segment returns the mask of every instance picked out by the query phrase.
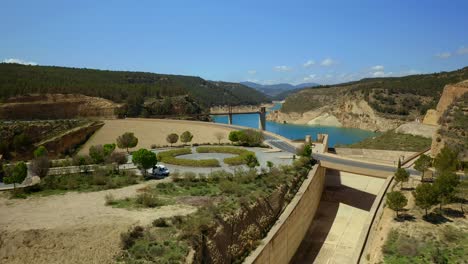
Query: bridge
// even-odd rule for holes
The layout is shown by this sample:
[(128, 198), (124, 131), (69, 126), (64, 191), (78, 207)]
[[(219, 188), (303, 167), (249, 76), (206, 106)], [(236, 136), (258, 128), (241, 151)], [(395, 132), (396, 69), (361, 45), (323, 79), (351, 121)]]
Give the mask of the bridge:
[(233, 115), (250, 114), (258, 114), (259, 116), (259, 129), (263, 131), (267, 130), (266, 129), (266, 107), (260, 107), (260, 111), (239, 111), (233, 112), (232, 110), (232, 106), (228, 106), (228, 112), (211, 112), (210, 115), (227, 116), (228, 116), (228, 124), (231, 125), (233, 124)]

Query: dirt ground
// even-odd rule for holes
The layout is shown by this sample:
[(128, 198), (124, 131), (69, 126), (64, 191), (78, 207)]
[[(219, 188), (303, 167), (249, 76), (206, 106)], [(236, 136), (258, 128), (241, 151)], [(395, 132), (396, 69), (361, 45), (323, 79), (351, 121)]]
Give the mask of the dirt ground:
[(70, 192), (63, 195), (56, 195), (44, 197), (32, 197), (22, 200), (6, 198), (6, 193), (0, 194), (0, 263), (116, 263), (114, 258), (120, 249), (120, 234), (134, 225), (147, 225), (157, 218), (178, 215), (185, 215), (195, 211), (195, 207), (187, 205), (173, 205), (165, 206), (155, 209), (130, 210), (114, 208), (105, 205), (105, 194), (112, 193), (116, 199), (135, 195), (139, 189), (151, 183), (144, 183), (119, 189), (87, 193)]
[(220, 142), (228, 142), (228, 134), (232, 129), (204, 122), (173, 120), (149, 119), (128, 118), (126, 119), (106, 120), (105, 125), (94, 134), (85, 144), (80, 150), (79, 154), (87, 154), (90, 146), (100, 144), (115, 143), (118, 136), (126, 132), (133, 132), (138, 139), (138, 146), (134, 149), (145, 148), (150, 148), (152, 144), (161, 145), (168, 145), (166, 138), (169, 133), (176, 133), (179, 135), (188, 130), (194, 135), (192, 143), (216, 143), (219, 141), (215, 136), (216, 133), (221, 133), (224, 137)]

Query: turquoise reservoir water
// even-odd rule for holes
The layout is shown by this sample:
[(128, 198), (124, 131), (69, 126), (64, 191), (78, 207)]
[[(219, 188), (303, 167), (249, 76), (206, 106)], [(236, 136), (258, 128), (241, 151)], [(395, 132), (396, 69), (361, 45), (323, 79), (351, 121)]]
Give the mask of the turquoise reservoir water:
[[(328, 127), (322, 126), (297, 125), (289, 124), (284, 124), (267, 121), (266, 130), (275, 133), (290, 139), (304, 139), (306, 135), (310, 135), (315, 139), (318, 133), (325, 133), (329, 135), (329, 146), (333, 146), (336, 144), (351, 144), (376, 135), (376, 133), (364, 130), (351, 128)], [(243, 114), (241, 115), (233, 115), (233, 124), (247, 127), (258, 128), (259, 116), (256, 114)], [(217, 123), (228, 123), (228, 120), (227, 116), (212, 116), (213, 120)]]

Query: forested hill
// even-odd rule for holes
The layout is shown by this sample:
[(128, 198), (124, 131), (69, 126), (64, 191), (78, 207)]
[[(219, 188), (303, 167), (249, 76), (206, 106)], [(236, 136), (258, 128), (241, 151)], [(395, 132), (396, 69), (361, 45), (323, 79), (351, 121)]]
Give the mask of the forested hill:
[(428, 74), (422, 74), (400, 77), (368, 78), (353, 82), (334, 85), (322, 86), (301, 90), (288, 96), (281, 110), (283, 113), (295, 112), (303, 113), (334, 102), (341, 98), (346, 99), (357, 99), (362, 98), (375, 110), (383, 114), (404, 117), (410, 115), (415, 117), (425, 114), (427, 109), (434, 108), (438, 101), (445, 85), (459, 82), (468, 79), (468, 66), (461, 69), (449, 72), (444, 72)]
[(47, 66), (29, 66), (17, 64), (0, 63), (0, 100), (19, 95), (34, 93), (51, 93), (80, 94), (105, 98), (120, 103), (134, 102), (141, 101), (146, 97), (161, 98), (184, 95), (188, 95), (194, 99), (201, 105), (206, 107), (229, 104), (233, 105), (256, 104), (269, 101), (266, 95), (251, 88), (237, 83), (217, 82), (208, 81), (199, 77), (159, 74), (143, 72), (114, 71)]

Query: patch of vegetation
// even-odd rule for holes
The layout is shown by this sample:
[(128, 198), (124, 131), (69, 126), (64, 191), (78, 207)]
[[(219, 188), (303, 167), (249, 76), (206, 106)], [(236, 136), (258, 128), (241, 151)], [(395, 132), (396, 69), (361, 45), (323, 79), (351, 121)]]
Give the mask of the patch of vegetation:
[(416, 136), (407, 134), (397, 133), (393, 130), (390, 130), (379, 135), (375, 137), (368, 138), (360, 142), (348, 145), (337, 145), (334, 147), (359, 148), (387, 150), (414, 151), (414, 152), (421, 151), (431, 146), (432, 140), (421, 136)]
[(231, 131), (228, 136), (229, 140), (235, 144), (243, 146), (254, 147), (264, 147), (263, 140), (264, 142), (264, 137), (263, 132), (252, 129), (246, 129), (242, 130), (236, 131)]
[(156, 158), (161, 162), (176, 165), (186, 166), (193, 167), (219, 167), (220, 165), (218, 160), (214, 159), (207, 159), (201, 160), (187, 159), (175, 158), (178, 156), (185, 155), (193, 153), (190, 148), (181, 148), (177, 149), (159, 152)]
[(172, 226), (157, 226), (144, 229), (140, 226), (135, 227), (122, 235), (121, 238), (122, 247), (124, 248), (124, 252), (118, 257), (118, 261), (126, 263), (184, 263), (184, 262), (189, 250), (189, 244), (187, 241), (179, 239), (179, 232), (176, 227)]
[(142, 180), (140, 176), (136, 176), (132, 171), (115, 171), (109, 168), (98, 169), (92, 173), (53, 175), (49, 175), (41, 179), (40, 183), (23, 189), (23, 192), (27, 195), (37, 195), (44, 196), (64, 193), (68, 191), (88, 192), (119, 188), (135, 184)]
[[(119, 71), (105, 71), (101, 70), (43, 66), (27, 66), (18, 64), (0, 63), (0, 100), (4, 100), (10, 97), (34, 93), (39, 94), (51, 93), (78, 94), (105, 98), (126, 105), (122, 109), (121, 115), (134, 116), (153, 114), (167, 114), (178, 106), (184, 106), (183, 113), (190, 113), (200, 111), (198, 106), (189, 102), (181, 105), (178, 101), (186, 95), (193, 99), (204, 108), (215, 105), (255, 105), (269, 101), (266, 95), (251, 88), (237, 83), (215, 82), (207, 81), (198, 77), (137, 72)], [(156, 98), (145, 106), (145, 98)]]
[[(311, 164), (309, 159), (302, 158), (295, 161), (293, 166), (271, 167), (269, 172), (264, 171), (260, 175), (254, 170), (239, 170), (234, 173), (219, 171), (206, 175), (202, 174), (186, 173), (181, 175), (174, 173), (173, 178), (174, 182), (160, 183), (144, 191), (162, 199), (174, 199), (178, 197), (195, 196), (212, 197), (211, 204), (200, 207), (194, 214), (186, 216), (177, 216), (170, 218), (156, 219), (151, 226), (130, 230), (122, 235), (122, 247), (124, 251), (119, 259), (126, 263), (142, 263), (172, 259), (177, 264), (187, 255), (189, 247), (193, 247), (196, 251), (201, 249), (208, 250), (207, 243), (215, 247), (212, 243), (212, 236), (218, 228), (227, 223), (234, 223), (238, 221), (246, 221), (240, 219), (243, 210), (248, 210), (260, 201), (267, 199), (274, 192), (281, 190), (285, 204), (295, 195), (299, 187), (307, 176)], [(261, 230), (255, 225), (250, 225), (240, 234), (244, 237), (231, 246), (236, 247), (236, 251), (222, 252), (234, 260), (241, 261), (252, 250), (257, 246), (260, 239), (265, 236), (276, 219), (275, 217), (263, 217), (257, 220), (262, 224)], [(134, 198), (127, 198), (128, 202), (135, 203)], [(270, 224), (265, 225), (265, 221), (270, 221)], [(203, 260), (210, 262), (209, 258)]]
[[(393, 229), (390, 233), (383, 247), (384, 258), (384, 262), (389, 264), (412, 263), (462, 263), (465, 261), (468, 254), (468, 232), (459, 228), (451, 226), (445, 226), (438, 232), (436, 232), (436, 237), (432, 239), (416, 238), (402, 233), (397, 230)], [(432, 236), (429, 232), (428, 236)]]
[(200, 147), (197, 147), (197, 152), (202, 153), (221, 153), (234, 154), (238, 156), (233, 157), (229, 157), (224, 159), (223, 162), (227, 164), (232, 166), (237, 165), (247, 164), (247, 157), (250, 155), (255, 155), (255, 153), (242, 148), (230, 147), (213, 147), (204, 146)]

